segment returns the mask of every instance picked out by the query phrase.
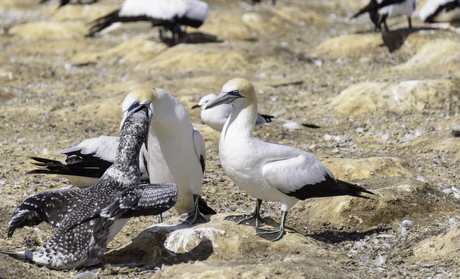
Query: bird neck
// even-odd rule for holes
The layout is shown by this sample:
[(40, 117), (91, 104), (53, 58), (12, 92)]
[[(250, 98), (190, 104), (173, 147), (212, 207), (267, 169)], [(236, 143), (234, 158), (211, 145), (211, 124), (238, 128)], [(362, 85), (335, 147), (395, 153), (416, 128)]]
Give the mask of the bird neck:
[(148, 135), (149, 127), (149, 120), (147, 115), (142, 113), (135, 113), (137, 114), (126, 119), (120, 132), (120, 140), (118, 149), (113, 166), (121, 170), (128, 170), (132, 166), (137, 166), (137, 170), (139, 167), (139, 155), (140, 149), (143, 143), (145, 143)]
[(221, 137), (225, 138), (224, 139), (230, 135), (240, 137), (252, 137), (254, 128), (257, 118), (257, 112), (258, 110), (256, 102), (250, 102), (246, 106), (238, 107), (233, 106), (231, 114), (223, 129)]

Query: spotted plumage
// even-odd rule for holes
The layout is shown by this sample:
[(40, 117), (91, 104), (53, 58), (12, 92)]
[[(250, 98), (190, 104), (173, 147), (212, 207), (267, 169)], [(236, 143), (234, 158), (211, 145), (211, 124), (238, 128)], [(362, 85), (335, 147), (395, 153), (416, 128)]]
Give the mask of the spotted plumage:
[[(140, 184), (139, 175), (139, 153), (142, 145), (146, 140), (148, 133), (151, 116), (150, 112), (153, 108), (150, 103), (141, 105), (137, 104), (130, 107), (121, 130), (119, 148), (114, 162), (97, 183), (89, 188), (65, 192), (65, 198), (58, 207), (62, 212), (50, 215), (48, 210), (37, 213), (37, 207), (47, 203), (59, 204), (54, 201), (60, 197), (60, 193), (47, 194), (26, 200), (26, 204), (20, 205), (18, 210), (14, 214), (10, 225), (23, 223), (20, 216), (48, 215), (48, 220), (57, 227), (53, 235), (41, 246), (29, 251), (11, 252), (2, 252), (15, 258), (51, 268), (60, 269), (69, 269), (79, 267), (97, 256), (101, 259), (109, 243), (121, 229), (130, 217), (145, 215), (156, 215), (173, 206), (177, 200), (178, 191), (174, 184), (162, 184), (158, 185)], [(34, 201), (43, 202), (35, 205)], [(15, 230), (10, 228), (11, 233)]]

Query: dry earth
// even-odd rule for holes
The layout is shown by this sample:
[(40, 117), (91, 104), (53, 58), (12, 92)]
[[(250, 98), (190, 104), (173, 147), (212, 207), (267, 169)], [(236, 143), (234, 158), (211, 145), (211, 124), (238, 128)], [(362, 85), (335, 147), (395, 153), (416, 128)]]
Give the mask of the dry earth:
[[(2, 250), (25, 250), (41, 244), (53, 233), (47, 224), (19, 229), (10, 240), (6, 236), (8, 222), (16, 206), (28, 196), (45, 191), (73, 187), (65, 178), (24, 174), (34, 168), (27, 157), (36, 156), (64, 159), (57, 151), (84, 139), (104, 135), (117, 135), (121, 114), (120, 103), (129, 91), (140, 86), (164, 88), (180, 100), (188, 110), (204, 95), (219, 92), (224, 82), (235, 77), (244, 77), (252, 81), (257, 91), (260, 112), (277, 116), (271, 126), (257, 127), (255, 133), (260, 139), (292, 145), (317, 155), (336, 177), (363, 185), (377, 194), (374, 200), (345, 197), (314, 199), (298, 203), (289, 213), (287, 221), (289, 232), (280, 242), (272, 243), (254, 236), (254, 229), (221, 220), (229, 212), (247, 212), (252, 210), (255, 202), (230, 181), (221, 168), (218, 157), (218, 133), (201, 124), (198, 111), (189, 111), (196, 128), (205, 136), (207, 148), (207, 170), (204, 177), (203, 196), (220, 214), (212, 217), (211, 222), (191, 228), (180, 226), (172, 211), (166, 224), (157, 226), (154, 217), (137, 218), (130, 221), (109, 246), (109, 259), (116, 267), (105, 270), (95, 266), (69, 271), (58, 271), (41, 268), (0, 255), (0, 278), (103, 278), (215, 278), (460, 278), (459, 161), (460, 138), (453, 136), (452, 130), (460, 130), (460, 30), (448, 25), (428, 25), (414, 19), (414, 29), (408, 31), (405, 18), (389, 19), (389, 26), (394, 31), (383, 34), (375, 32), (366, 15), (350, 22), (349, 17), (367, 1), (336, 1), (279, 0), (274, 8), (266, 2), (255, 8), (239, 1), (209, 0), (210, 14), (205, 24), (198, 30), (192, 30), (194, 44), (182, 44), (169, 48), (158, 41), (157, 30), (144, 23), (127, 24), (112, 32), (97, 38), (84, 39), (90, 21), (116, 8), (122, 1), (103, 1), (91, 6), (69, 5), (57, 10), (56, 0), (40, 6), (37, 0), (0, 0), (0, 191), (0, 244)], [(265, 217), (279, 222), (279, 203), (263, 203)], [(291, 126), (301, 123), (315, 124), (322, 128), (288, 129), (286, 123)]]

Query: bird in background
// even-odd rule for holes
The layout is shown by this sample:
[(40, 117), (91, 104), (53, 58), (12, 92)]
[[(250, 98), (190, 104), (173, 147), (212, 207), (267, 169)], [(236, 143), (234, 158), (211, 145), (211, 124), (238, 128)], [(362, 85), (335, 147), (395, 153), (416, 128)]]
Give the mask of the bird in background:
[(447, 22), (460, 21), (460, 0), (427, 0), (418, 12), (418, 16), (422, 21), (430, 23), (439, 22)]
[(146, 104), (153, 103), (153, 116), (151, 121), (147, 143), (142, 150), (147, 163), (147, 170), (149, 175), (150, 183), (173, 183), (178, 186), (179, 194), (175, 209), (179, 215), (187, 213), (184, 224), (194, 224), (208, 221), (201, 213), (208, 215), (216, 213), (200, 196), (206, 159), (206, 150), (203, 138), (199, 131), (194, 130), (190, 117), (183, 105), (175, 98), (163, 89), (151, 89), (139, 88), (130, 92), (123, 102), (122, 107), (125, 116), (128, 108), (135, 103)]
[(370, 0), (369, 4), (354, 14), (351, 18), (355, 18), (364, 13), (369, 13), (370, 18), (374, 24), (376, 29), (382, 30), (381, 25), (384, 24), (385, 31), (389, 32), (390, 31), (386, 22), (386, 18), (394, 17), (402, 15), (406, 15), (408, 20), (409, 29), (412, 29), (411, 16), (416, 8), (416, 0)]
[[(257, 100), (253, 85), (247, 80), (240, 78), (229, 80), (223, 87), (221, 94), (212, 102), (208, 104), (206, 110), (225, 104), (232, 104), (231, 114), (224, 126), (219, 140), (219, 157), (224, 171), (235, 184), (250, 195), (257, 198), (256, 206), (253, 215), (238, 215), (225, 217), (229, 220), (235, 221), (239, 224), (244, 224), (255, 226), (257, 235), (272, 241), (276, 241), (282, 238), (288, 210), (294, 206), (299, 200), (318, 197), (327, 197), (345, 195), (366, 198), (362, 193), (374, 194), (364, 188), (353, 184), (335, 179), (332, 173), (313, 155), (300, 149), (281, 144), (265, 142), (253, 137), (253, 131), (257, 116)], [(280, 201), (282, 214), (280, 228), (259, 228), (267, 223), (260, 216), (260, 206), (263, 201)]]
[[(208, 94), (200, 99), (197, 105), (192, 106), (192, 109), (201, 108), (201, 112), (200, 115), (201, 119), (206, 125), (219, 132), (221, 132), (225, 123), (230, 115), (232, 110), (232, 106), (228, 104), (224, 104), (214, 108), (206, 110), (207, 104), (213, 101), (217, 98), (217, 94)], [(269, 115), (265, 115), (258, 113), (257, 116), (256, 125), (266, 124), (272, 122), (273, 116)]]
[[(190, 26), (196, 28), (200, 27), (206, 19), (208, 14), (208, 3), (197, 0), (125, 0), (117, 10), (107, 15), (97, 19), (92, 22), (93, 25), (86, 37), (92, 37), (101, 32), (115, 23), (131, 22), (138, 21), (150, 21), (153, 27), (160, 26), (164, 28), (172, 33), (172, 44), (175, 44), (188, 41), (188, 36), (183, 29), (183, 26)], [(164, 41), (168, 41), (160, 28), (159, 38)]]
[[(66, 178), (75, 186), (79, 188), (84, 188), (94, 185), (102, 175), (114, 162), (119, 143), (119, 137), (113, 136), (99, 136), (101, 137), (87, 139), (72, 147), (58, 151), (59, 153), (67, 155), (65, 162), (38, 157), (29, 157), (35, 161), (33, 164), (42, 167), (28, 172), (25, 174), (54, 174), (62, 176)], [(142, 153), (140, 153), (139, 162), (141, 181), (148, 181), (148, 174), (145, 165), (145, 160)]]
[[(91, 0), (87, 1), (77, 0), (76, 3), (81, 4), (92, 4), (98, 2), (98, 0)], [(58, 8), (62, 8), (61, 7), (66, 5), (72, 2), (71, 0), (60, 0), (60, 4)], [(40, 4), (44, 4), (45, 2), (49, 2), (49, 0), (42, 0), (38, 3)]]
[[(109, 243), (118, 233), (131, 217), (160, 214), (174, 205), (177, 200), (178, 192), (176, 185), (170, 183), (166, 184), (140, 184), (139, 175), (139, 152), (148, 135), (149, 123), (152, 118), (152, 103), (133, 103), (125, 112), (125, 120), (120, 132), (120, 142), (114, 163), (107, 170), (96, 184), (88, 188), (83, 189), (48, 192), (40, 194), (23, 202), (15, 211), (9, 224), (8, 236), (12, 235), (16, 227), (30, 215), (36, 215), (38, 206), (56, 228), (52, 236), (42, 245), (32, 250), (15, 252), (1, 252), (17, 259), (54, 269), (70, 269), (80, 267), (97, 256), (102, 263), (106, 264), (103, 255)], [(43, 199), (47, 200), (47, 204), (41, 203)], [(72, 199), (74, 192), (78, 198)], [(65, 213), (63, 218), (58, 212)]]

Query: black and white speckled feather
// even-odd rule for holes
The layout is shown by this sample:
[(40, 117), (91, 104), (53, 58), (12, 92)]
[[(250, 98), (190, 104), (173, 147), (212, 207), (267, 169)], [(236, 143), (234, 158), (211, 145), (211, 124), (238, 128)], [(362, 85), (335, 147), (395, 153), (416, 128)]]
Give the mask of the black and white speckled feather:
[(56, 191), (50, 191), (41, 193), (28, 198), (17, 207), (9, 223), (8, 237), (12, 236), (17, 228), (21, 228), (25, 226), (32, 226), (37, 225), (44, 221), (51, 224), (54, 228), (60, 226), (61, 221), (66, 217), (68, 213), (84, 200), (88, 194), (88, 188), (84, 189), (75, 189)]
[[(33, 250), (20, 252), (1, 252), (18, 259), (57, 269), (69, 269), (79, 267), (94, 258), (103, 255), (109, 242), (114, 238), (131, 216), (138, 216), (151, 213), (158, 214), (172, 206), (177, 199), (177, 188), (174, 184), (162, 185), (140, 185), (139, 174), (139, 154), (141, 146), (146, 140), (150, 123), (149, 104), (143, 105), (133, 104), (120, 132), (120, 143), (114, 164), (108, 169), (97, 183), (83, 192), (86, 197), (78, 204), (74, 202), (72, 209), (62, 220), (53, 235), (41, 246)], [(112, 214), (111, 208), (117, 207), (122, 210), (116, 214)], [(31, 208), (36, 206), (32, 204), (27, 205)], [(151, 209), (153, 206), (159, 210)], [(141, 211), (136, 213), (136, 209)]]

